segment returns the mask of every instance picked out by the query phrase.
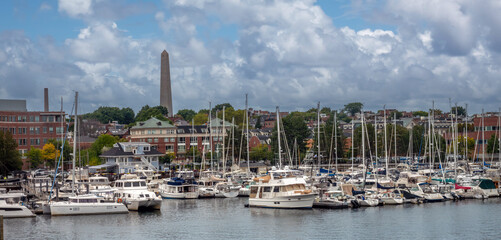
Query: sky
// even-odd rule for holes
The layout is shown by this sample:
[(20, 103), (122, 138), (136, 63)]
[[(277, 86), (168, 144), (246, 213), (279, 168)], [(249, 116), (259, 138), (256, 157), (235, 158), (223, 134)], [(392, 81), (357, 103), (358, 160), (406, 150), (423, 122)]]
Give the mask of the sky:
[(449, 104), (468, 105), (469, 113), (498, 110), (501, 105), (501, 0), (415, 0), (411, 1), (389, 0), (299, 0), (278, 1), (266, 0), (146, 0), (142, 1), (120, 0), (24, 0), (14, 1), (0, 1), (0, 99), (27, 99), (28, 110), (43, 111), (43, 87), (49, 88), (51, 110), (59, 110), (62, 96), (65, 111), (71, 112), (75, 91), (79, 92), (79, 113), (91, 112), (101, 106), (130, 107), (137, 112), (144, 105), (159, 105), (160, 55), (164, 49), (169, 51), (174, 112), (183, 109), (207, 109), (208, 105), (229, 102), (236, 108), (244, 108), (246, 92), (250, 108), (272, 110), (278, 105), (282, 111), (303, 111), (317, 106), (340, 109), (349, 102), (362, 102), (366, 110), (393, 108), (409, 111), (430, 109), (434, 101), (436, 108), (448, 111)]

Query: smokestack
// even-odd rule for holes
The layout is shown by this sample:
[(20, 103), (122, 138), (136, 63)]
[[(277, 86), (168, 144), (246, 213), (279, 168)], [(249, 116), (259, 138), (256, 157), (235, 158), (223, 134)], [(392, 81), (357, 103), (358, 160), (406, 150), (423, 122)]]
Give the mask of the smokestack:
[(49, 103), (48, 92), (48, 88), (44, 88), (44, 112), (48, 112), (49, 110)]

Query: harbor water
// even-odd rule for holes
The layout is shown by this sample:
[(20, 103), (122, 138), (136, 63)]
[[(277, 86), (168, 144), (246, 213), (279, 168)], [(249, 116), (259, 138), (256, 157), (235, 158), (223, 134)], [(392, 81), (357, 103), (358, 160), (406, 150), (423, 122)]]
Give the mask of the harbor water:
[(63, 216), (55, 217), (40, 215), (34, 218), (4, 220), (4, 239), (176, 239), (380, 239), (498, 239), (501, 234), (501, 198), (494, 198), (483, 200), (469, 200), (422, 204), (418, 205), (410, 204), (369, 208), (334, 210), (320, 209), (298, 210), (251, 208), (244, 208), (247, 198), (225, 198), (221, 199), (163, 200), (162, 210), (154, 212), (132, 212), (128, 214), (79, 216)]

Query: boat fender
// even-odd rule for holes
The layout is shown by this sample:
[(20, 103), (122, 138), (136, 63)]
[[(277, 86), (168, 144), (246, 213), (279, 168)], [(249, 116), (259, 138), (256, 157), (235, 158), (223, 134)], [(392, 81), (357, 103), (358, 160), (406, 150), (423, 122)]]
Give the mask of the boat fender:
[(117, 202), (120, 203), (122, 203), (122, 199), (120, 198), (118, 198)]

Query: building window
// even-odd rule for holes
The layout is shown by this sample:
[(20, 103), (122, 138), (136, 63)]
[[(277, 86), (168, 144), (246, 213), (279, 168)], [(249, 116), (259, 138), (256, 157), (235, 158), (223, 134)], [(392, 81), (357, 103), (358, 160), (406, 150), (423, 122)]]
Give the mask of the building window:
[(34, 116), (30, 116), (30, 122), (34, 122)]
[(145, 130), (141, 130), (141, 134), (144, 135), (145, 134)]
[(56, 127), (56, 133), (60, 134), (63, 133), (62, 130), (62, 128), (60, 127)]
[(38, 127), (36, 128), (35, 129), (35, 134), (40, 134), (40, 128)]
[(193, 145), (197, 143), (197, 137), (190, 137), (190, 145)]
[(178, 134), (180, 134), (184, 133), (184, 130), (182, 129), (178, 129)]
[(49, 116), (48, 118), (48, 122), (54, 122), (54, 116)]
[(169, 142), (169, 138), (164, 138), (164, 142)]
[(34, 128), (32, 127), (29, 128), (30, 134), (34, 134)]
[(53, 127), (49, 127), (49, 132), (52, 133), (54, 132), (54, 128)]
[(47, 133), (47, 127), (43, 127), (43, 133)]
[(178, 152), (185, 152), (186, 150), (185, 145), (178, 145)]
[(154, 142), (157, 143), (158, 143), (158, 138), (154, 138)]
[(148, 138), (147, 142), (148, 140), (148, 143), (150, 143), (152, 142), (152, 138)]
[(151, 134), (156, 134), (156, 132), (157, 131), (153, 130), (152, 129)]
[(178, 140), (179, 143), (185, 143), (185, 137), (179, 137)]
[(173, 145), (166, 145), (166, 152), (173, 152), (174, 150), (174, 149)]
[(39, 116), (35, 116), (35, 122), (39, 122)]
[(170, 138), (170, 142), (175, 142), (175, 138)]

